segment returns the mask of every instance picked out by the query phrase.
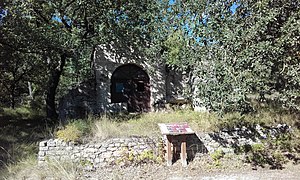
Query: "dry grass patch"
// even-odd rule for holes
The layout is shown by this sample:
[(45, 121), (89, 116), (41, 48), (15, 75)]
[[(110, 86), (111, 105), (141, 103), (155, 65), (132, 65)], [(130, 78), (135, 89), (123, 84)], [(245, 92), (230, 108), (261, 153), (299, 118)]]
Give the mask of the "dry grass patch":
[(92, 129), (94, 136), (98, 138), (104, 139), (114, 137), (139, 136), (149, 136), (151, 137), (156, 136), (160, 136), (160, 132), (157, 123), (187, 122), (194, 131), (209, 131), (214, 130), (214, 124), (216, 124), (217, 118), (215, 115), (207, 113), (202, 113), (191, 111), (176, 111), (171, 113), (150, 113), (144, 114), (126, 119), (120, 119), (117, 117), (111, 117), (105, 116), (94, 120), (95, 123)]
[(162, 112), (156, 113), (149, 113), (133, 116), (134, 115), (105, 116), (97, 118), (92, 120), (92, 134), (96, 137), (102, 139), (117, 137), (140, 136), (149, 136), (151, 137), (160, 136), (160, 132), (157, 124), (160, 123), (185, 122), (189, 123), (192, 129), (197, 132), (206, 132), (217, 131), (221, 129), (226, 128), (231, 129), (235, 127), (247, 126), (248, 127), (257, 124), (270, 126), (275, 125), (275, 126), (279, 123), (284, 123), (295, 127), (295, 123), (299, 122), (299, 117), (294, 114), (281, 114), (268, 111), (264, 111), (257, 113), (242, 115), (239, 113), (230, 113), (226, 114), (221, 117), (213, 113), (199, 112), (190, 111), (184, 110), (186, 111), (176, 111), (169, 113)]
[(68, 161), (59, 161), (54, 159), (50, 161), (46, 162), (48, 163), (42, 166), (37, 164), (37, 161), (36, 156), (31, 156), (26, 158), (25, 158), (16, 163), (7, 165), (6, 169), (1, 172), (3, 180), (27, 179), (56, 179), (75, 180), (78, 172), (77, 173), (78, 169), (76, 164)]

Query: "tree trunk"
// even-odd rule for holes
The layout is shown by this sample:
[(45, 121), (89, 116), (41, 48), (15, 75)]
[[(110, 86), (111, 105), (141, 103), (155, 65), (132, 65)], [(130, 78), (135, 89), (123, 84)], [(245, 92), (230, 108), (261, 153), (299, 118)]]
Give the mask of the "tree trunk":
[(31, 82), (28, 81), (28, 90), (30, 99), (33, 100), (33, 96), (32, 89)]
[(15, 109), (15, 86), (14, 83), (11, 87), (11, 93), (10, 91), (11, 95), (11, 108), (14, 109)]
[(47, 119), (55, 121), (58, 117), (58, 115), (56, 111), (56, 106), (55, 102), (56, 90), (58, 86), (61, 74), (62, 74), (64, 66), (65, 66), (67, 56), (64, 52), (60, 57), (60, 63), (59, 67), (52, 70), (51, 69), (50, 76), (48, 82), (48, 89), (46, 95), (46, 103)]

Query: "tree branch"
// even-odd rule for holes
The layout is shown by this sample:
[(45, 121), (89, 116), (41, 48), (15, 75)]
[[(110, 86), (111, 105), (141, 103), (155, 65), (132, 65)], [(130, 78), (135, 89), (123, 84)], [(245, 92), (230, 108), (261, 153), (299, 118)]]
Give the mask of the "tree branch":
[(25, 49), (17, 47), (3, 41), (2, 42), (0, 38), (0, 44), (2, 44), (5, 48), (5, 46), (15, 51), (27, 54), (38, 54), (41, 52), (35, 51), (25, 50)]
[(50, 20), (48, 19), (44, 16), (42, 14), (40, 11), (34, 8), (33, 7), (33, 11), (38, 15), (39, 18), (40, 16), (40, 20), (41, 19), (48, 24), (51, 24)]

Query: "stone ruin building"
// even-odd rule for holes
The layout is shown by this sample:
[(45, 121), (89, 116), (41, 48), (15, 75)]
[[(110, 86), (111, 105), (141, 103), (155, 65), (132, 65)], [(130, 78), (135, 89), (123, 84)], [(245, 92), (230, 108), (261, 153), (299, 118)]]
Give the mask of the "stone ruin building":
[(153, 63), (140, 53), (128, 47), (121, 46), (116, 43), (108, 45), (98, 45), (93, 53), (93, 61), (94, 79), (84, 82), (78, 86), (69, 90), (69, 92), (60, 100), (59, 111), (60, 119), (73, 118), (80, 118), (85, 117), (89, 114), (95, 114), (111, 112), (147, 112), (154, 111), (165, 108), (165, 104), (170, 103), (184, 103), (187, 101), (183, 97), (183, 92), (185, 87), (184, 78), (184, 73), (180, 73), (170, 69), (162, 62), (160, 63), (157, 61)]

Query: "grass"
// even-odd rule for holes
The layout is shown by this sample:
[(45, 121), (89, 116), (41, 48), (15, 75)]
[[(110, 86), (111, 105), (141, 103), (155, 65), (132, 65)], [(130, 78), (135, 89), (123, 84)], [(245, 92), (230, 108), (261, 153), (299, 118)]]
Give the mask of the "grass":
[[(46, 127), (44, 123), (42, 113), (38, 112), (40, 111), (32, 110), (27, 107), (21, 107), (14, 109), (4, 108), (0, 108), (0, 179), (5, 175), (9, 174), (14, 171), (14, 168), (18, 169), (17, 167), (23, 163), (27, 164), (31, 166), (29, 162), (36, 161), (36, 155), (38, 152), (38, 142), (46, 138), (49, 138), (50, 136), (51, 129)], [(20, 172), (17, 169), (16, 172)]]
[(225, 128), (230, 129), (243, 126), (252, 127), (257, 124), (264, 126), (275, 126), (279, 124), (287, 124), (298, 129), (299, 129), (300, 116), (296, 114), (284, 113), (276, 113), (268, 111), (262, 111), (258, 113), (243, 115), (239, 113), (231, 113), (225, 114), (222, 118), (213, 113), (201, 112), (196, 112), (188, 110), (180, 110), (169, 113), (162, 112), (158, 113), (134, 114), (124, 114), (106, 115), (99, 117), (89, 117), (88, 119), (80, 120), (72, 120), (63, 127), (56, 133), (58, 138), (68, 141), (80, 141), (82, 136), (91, 138), (92, 137), (99, 139), (103, 139), (119, 137), (138, 136), (142, 136), (157, 137), (162, 136), (158, 127), (158, 123), (187, 122), (195, 132), (207, 132), (218, 131)]
[(275, 126), (279, 123), (285, 123), (297, 129), (297, 123), (300, 122), (300, 116), (295, 114), (277, 114), (270, 112), (264, 111), (259, 113), (244, 115), (239, 114), (241, 113), (230, 113), (220, 117), (213, 113), (198, 112), (190, 111), (176, 111), (171, 113), (149, 113), (136, 116), (131, 116), (128, 118), (121, 116), (123, 118), (105, 116), (98, 118), (94, 118), (90, 119), (92, 126), (92, 133), (95, 137), (103, 139), (108, 138), (114, 137), (135, 136), (160, 136), (160, 132), (157, 124), (160, 123), (185, 122), (189, 123), (192, 129), (197, 132), (206, 132), (217, 131), (224, 128), (231, 129), (235, 127), (248, 126), (252, 126), (256, 124), (271, 126)]
[(117, 117), (112, 117), (104, 116), (100, 118), (92, 119), (94, 123), (92, 130), (94, 136), (98, 138), (104, 139), (114, 137), (139, 136), (149, 136), (151, 137), (156, 136), (160, 136), (160, 131), (158, 127), (158, 123), (164, 123), (185, 122), (189, 123), (189, 124), (194, 131), (202, 131), (206, 132), (214, 129), (214, 125), (218, 119), (213, 114), (205, 113), (200, 113), (192, 111), (176, 111), (171, 113), (149, 113), (136, 116), (132, 116), (129, 118), (125, 118), (121, 119)]
[[(69, 135), (74, 135), (72, 131), (79, 133), (82, 139), (86, 139), (95, 138), (100, 140), (117, 137), (139, 136), (160, 137), (161, 135), (157, 123), (187, 122), (195, 132), (206, 132), (217, 131), (223, 128), (232, 128), (240, 126), (250, 126), (256, 124), (272, 126), (283, 122), (295, 128), (298, 133), (299, 129), (300, 116), (296, 114), (274, 112), (270, 111), (262, 111), (254, 114), (242, 115), (238, 113), (225, 114), (222, 118), (213, 113), (203, 113), (186, 110), (180, 110), (167, 113), (163, 112), (159, 113), (133, 114), (123, 114), (107, 115), (100, 117), (91, 117), (81, 120), (71, 120), (63, 126), (59, 127), (54, 134), (52, 128), (47, 128), (41, 119), (29, 119), (33, 116), (26, 111), (5, 109), (0, 112), (0, 117), (5, 117), (8, 119), (1, 120), (0, 133), (0, 180), (2, 175), (6, 179), (26, 179), (29, 175), (35, 179), (42, 179), (45, 177), (52, 177), (59, 180), (62, 176), (65, 179), (74, 179), (78, 170), (76, 164), (69, 162), (62, 162), (55, 161), (49, 162), (48, 167), (41, 167), (37, 166), (37, 162), (38, 142), (44, 139), (50, 138), (52, 134), (58, 135), (60, 131), (69, 130), (62, 135), (67, 140), (71, 140)], [(288, 142), (299, 144), (297, 137)], [(71, 130), (66, 127), (72, 126)]]
[(0, 175), (1, 173), (4, 180), (26, 179), (56, 179), (75, 180), (76, 178), (78, 169), (76, 164), (72, 162), (68, 161), (59, 161), (54, 159), (50, 161), (48, 161), (47, 165), (38, 165), (37, 163), (36, 156), (32, 155), (20, 160), (16, 163), (12, 165), (8, 165), (5, 170), (0, 171)]
[(37, 119), (45, 116), (45, 114), (42, 110), (37, 108), (35, 109), (28, 106), (21, 106), (23, 107), (18, 107), (14, 109), (8, 108), (0, 108), (0, 117), (2, 121), (4, 120), (8, 121), (13, 121), (18, 120), (16, 121), (23, 119)]

